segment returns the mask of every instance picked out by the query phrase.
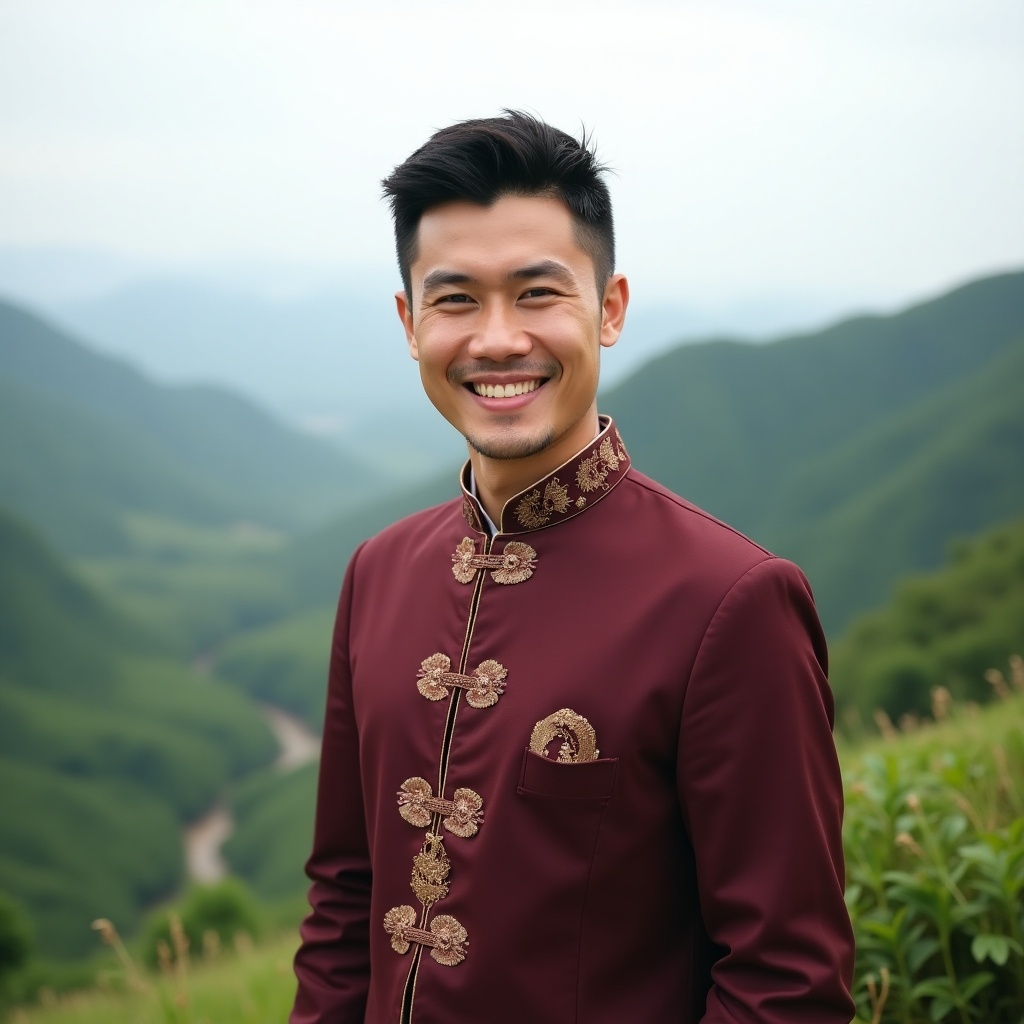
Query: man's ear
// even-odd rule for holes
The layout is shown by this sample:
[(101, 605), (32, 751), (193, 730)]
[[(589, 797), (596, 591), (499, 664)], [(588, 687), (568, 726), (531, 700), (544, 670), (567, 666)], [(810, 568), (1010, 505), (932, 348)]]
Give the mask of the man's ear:
[(395, 292), (395, 299), (397, 311), (405, 332), (410, 355), (413, 359), (418, 361), (418, 350), (415, 337), (413, 321), (412, 309), (405, 291)]
[(629, 299), (629, 289), (626, 277), (622, 274), (613, 274), (606, 284), (602, 305), (602, 319), (600, 341), (601, 347), (611, 347), (619, 338), (624, 322)]

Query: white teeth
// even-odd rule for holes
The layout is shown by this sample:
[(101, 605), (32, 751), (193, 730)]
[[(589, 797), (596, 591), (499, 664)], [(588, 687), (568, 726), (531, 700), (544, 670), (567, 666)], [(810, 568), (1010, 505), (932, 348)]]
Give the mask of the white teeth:
[(536, 380), (532, 380), (500, 385), (473, 383), (473, 390), (478, 396), (492, 398), (507, 398), (533, 392), (538, 386), (540, 382)]

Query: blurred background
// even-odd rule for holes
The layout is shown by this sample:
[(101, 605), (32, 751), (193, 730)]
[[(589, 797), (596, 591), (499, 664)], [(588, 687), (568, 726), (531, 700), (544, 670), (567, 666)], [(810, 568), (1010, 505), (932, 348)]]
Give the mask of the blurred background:
[(81, 979), (99, 942), (89, 923), (107, 917), (153, 961), (170, 904), (220, 900), (250, 932), (292, 933), (301, 913), (332, 605), (352, 547), (395, 517), (450, 496), (465, 446), (424, 400), (393, 309), (398, 278), (379, 180), (439, 126), (515, 106), (592, 140), (612, 171), (620, 269), (629, 275), (633, 297), (626, 332), (604, 359), (601, 407), (616, 416), (637, 467), (806, 568), (830, 638), (840, 734), (855, 743), (881, 708), (890, 721), (929, 713), (936, 685), (965, 702), (991, 698), (985, 672), (1024, 650), (1024, 14), (1018, 0), (864, 0), (852, 6), (802, 0), (471, 3), (248, 0), (0, 0), (0, 1001)]

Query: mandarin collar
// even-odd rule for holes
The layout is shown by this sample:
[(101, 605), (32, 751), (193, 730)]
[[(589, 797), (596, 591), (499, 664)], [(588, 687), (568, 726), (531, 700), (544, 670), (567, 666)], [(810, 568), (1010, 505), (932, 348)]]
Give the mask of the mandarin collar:
[[(501, 535), (527, 533), (556, 525), (591, 508), (620, 482), (630, 466), (630, 460), (620, 434), (610, 417), (602, 415), (599, 419), (600, 431), (590, 444), (550, 473), (513, 496), (504, 504), (497, 526)], [(480, 534), (487, 534), (480, 502), (470, 491), (470, 463), (468, 459), (461, 471), (462, 513), (471, 528)]]

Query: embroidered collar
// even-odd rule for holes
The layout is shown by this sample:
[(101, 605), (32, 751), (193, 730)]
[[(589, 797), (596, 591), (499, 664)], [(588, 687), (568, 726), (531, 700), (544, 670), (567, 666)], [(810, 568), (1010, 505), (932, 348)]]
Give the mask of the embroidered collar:
[[(546, 476), (509, 499), (503, 507), (498, 525), (500, 534), (518, 534), (552, 526), (584, 511), (602, 498), (625, 476), (630, 460), (620, 435), (610, 417), (600, 416), (600, 433), (587, 447)], [(463, 497), (462, 512), (470, 527), (479, 533), (486, 533), (484, 510), (476, 497), (470, 492), (470, 464), (467, 460), (460, 477)]]

